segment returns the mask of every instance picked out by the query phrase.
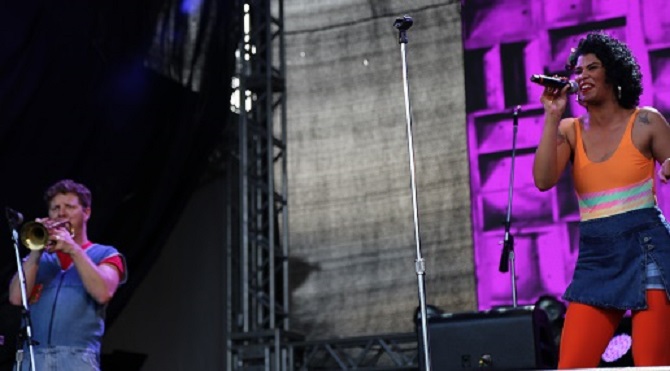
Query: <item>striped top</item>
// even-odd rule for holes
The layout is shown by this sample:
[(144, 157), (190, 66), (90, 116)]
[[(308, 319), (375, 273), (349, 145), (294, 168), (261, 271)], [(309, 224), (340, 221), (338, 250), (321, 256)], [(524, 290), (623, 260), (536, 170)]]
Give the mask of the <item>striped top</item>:
[(576, 144), (573, 167), (573, 177), (579, 203), (580, 217), (582, 221), (610, 216), (633, 210), (652, 207), (656, 205), (654, 182), (654, 158), (646, 158), (635, 146), (632, 141), (632, 126), (639, 112), (638, 108), (631, 116), (618, 146), (614, 153), (607, 160), (600, 162), (592, 162), (585, 153), (582, 138), (582, 126), (579, 119), (575, 119)]

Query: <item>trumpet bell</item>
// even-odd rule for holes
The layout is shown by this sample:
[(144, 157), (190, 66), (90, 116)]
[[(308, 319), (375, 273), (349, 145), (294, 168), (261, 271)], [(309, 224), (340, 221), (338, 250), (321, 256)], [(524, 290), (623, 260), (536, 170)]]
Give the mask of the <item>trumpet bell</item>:
[(44, 248), (49, 242), (49, 236), (48, 229), (41, 223), (32, 221), (23, 225), (22, 229), (21, 227), (20, 238), (21, 242), (30, 250), (40, 250)]
[(66, 227), (72, 236), (73, 234), (73, 230), (70, 223), (68, 221), (48, 220), (43, 223), (35, 221), (28, 222), (23, 225), (20, 232), (20, 239), (24, 246), (31, 250), (39, 250), (43, 249), (48, 245), (53, 243), (49, 238), (49, 230), (61, 227)]

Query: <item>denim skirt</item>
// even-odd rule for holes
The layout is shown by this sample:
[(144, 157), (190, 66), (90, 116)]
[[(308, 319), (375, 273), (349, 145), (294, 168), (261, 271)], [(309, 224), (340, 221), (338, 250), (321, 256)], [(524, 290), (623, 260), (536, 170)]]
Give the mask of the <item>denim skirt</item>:
[(670, 269), (670, 227), (659, 209), (655, 207), (636, 210), (607, 217), (580, 222), (579, 227), (580, 234), (578, 259), (572, 280), (563, 297), (567, 301), (581, 303), (598, 307), (626, 310), (639, 310), (647, 308), (645, 293), (648, 281), (648, 266), (654, 263), (657, 268), (656, 274), (660, 274), (660, 281), (667, 294)]

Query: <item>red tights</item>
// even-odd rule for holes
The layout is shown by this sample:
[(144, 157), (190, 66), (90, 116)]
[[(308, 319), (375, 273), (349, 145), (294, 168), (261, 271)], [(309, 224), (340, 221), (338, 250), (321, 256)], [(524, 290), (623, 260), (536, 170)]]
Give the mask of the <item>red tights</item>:
[[(594, 368), (598, 366), (601, 356), (605, 350), (625, 312), (620, 310), (604, 309), (578, 303), (571, 303), (566, 313), (565, 323), (562, 335), (558, 369), (583, 368)], [(647, 296), (648, 310), (632, 311), (632, 347), (635, 366), (655, 366), (670, 365), (670, 303), (664, 290), (647, 290)]]

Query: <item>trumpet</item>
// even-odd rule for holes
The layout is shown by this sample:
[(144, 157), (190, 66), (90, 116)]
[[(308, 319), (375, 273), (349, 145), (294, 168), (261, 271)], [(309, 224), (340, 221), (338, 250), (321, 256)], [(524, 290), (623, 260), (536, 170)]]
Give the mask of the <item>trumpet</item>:
[(74, 235), (74, 231), (70, 222), (63, 219), (46, 219), (40, 222), (36, 221), (27, 222), (23, 225), (20, 232), (20, 239), (24, 246), (31, 250), (40, 250), (44, 248), (48, 245), (54, 244), (54, 242), (49, 239), (49, 231), (54, 229), (63, 227), (67, 229), (72, 237)]

